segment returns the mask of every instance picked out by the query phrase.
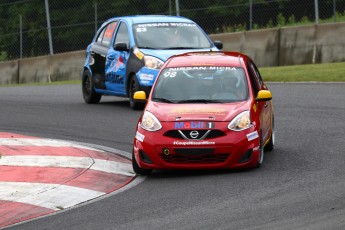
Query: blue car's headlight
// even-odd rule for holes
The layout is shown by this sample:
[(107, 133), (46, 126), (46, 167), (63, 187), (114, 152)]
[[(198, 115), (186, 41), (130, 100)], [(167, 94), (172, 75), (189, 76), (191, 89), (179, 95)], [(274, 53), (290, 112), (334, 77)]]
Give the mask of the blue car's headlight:
[(156, 131), (162, 128), (162, 126), (160, 122), (151, 112), (145, 111), (142, 118), (142, 121), (140, 125), (142, 128), (148, 131)]
[(152, 69), (160, 69), (164, 63), (164, 62), (157, 58), (152, 56), (144, 56), (145, 67)]

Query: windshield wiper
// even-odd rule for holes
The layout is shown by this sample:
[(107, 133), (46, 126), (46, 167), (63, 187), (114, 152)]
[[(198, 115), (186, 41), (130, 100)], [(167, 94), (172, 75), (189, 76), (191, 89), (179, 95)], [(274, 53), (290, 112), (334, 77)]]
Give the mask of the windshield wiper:
[(156, 49), (160, 49), (156, 47), (143, 46), (137, 47), (140, 49), (154, 49), (152, 50)]
[(163, 49), (170, 50), (185, 49), (201, 49), (198, 47), (168, 47)]
[(171, 103), (176, 103), (173, 101), (165, 98), (161, 98), (155, 97), (153, 98), (152, 99), (152, 100), (157, 101)]

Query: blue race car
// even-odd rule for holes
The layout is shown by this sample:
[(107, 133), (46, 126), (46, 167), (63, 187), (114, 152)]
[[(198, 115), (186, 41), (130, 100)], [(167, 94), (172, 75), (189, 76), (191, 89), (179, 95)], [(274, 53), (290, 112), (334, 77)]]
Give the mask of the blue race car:
[(143, 107), (143, 102), (133, 100), (133, 96), (136, 91), (145, 91), (148, 96), (160, 68), (163, 64), (170, 56), (193, 51), (217, 51), (222, 48), (223, 44), (219, 41), (212, 42), (203, 30), (194, 22), (184, 17), (168, 16), (154, 16), (129, 16), (112, 18), (102, 24), (95, 36), (91, 44), (88, 45), (86, 52), (86, 58), (82, 74), (82, 87), (83, 97), (86, 103), (98, 103), (103, 95), (111, 95), (129, 98), (131, 108), (135, 109), (139, 109)]

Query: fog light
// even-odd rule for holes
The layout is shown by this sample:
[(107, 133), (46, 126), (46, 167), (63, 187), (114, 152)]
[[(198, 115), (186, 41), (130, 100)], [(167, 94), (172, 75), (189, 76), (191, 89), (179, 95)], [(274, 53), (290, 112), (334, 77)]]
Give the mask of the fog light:
[(163, 152), (166, 156), (170, 155), (170, 150), (167, 148), (163, 148)]

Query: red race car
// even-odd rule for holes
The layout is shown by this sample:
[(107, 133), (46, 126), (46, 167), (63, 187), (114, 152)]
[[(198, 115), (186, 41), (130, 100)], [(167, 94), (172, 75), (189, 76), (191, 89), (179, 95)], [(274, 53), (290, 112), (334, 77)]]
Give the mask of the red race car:
[[(248, 56), (237, 52), (194, 52), (171, 57), (162, 67), (155, 82), (142, 115), (138, 122), (134, 143), (132, 162), (134, 173), (145, 175), (150, 174), (153, 169), (186, 169), (245, 168), (258, 167), (263, 163), (264, 155), (264, 150), (271, 151), (274, 146), (274, 120), (272, 100), (272, 95), (263, 81), (255, 64)], [(146, 92), (140, 91), (135, 93), (134, 99), (140, 101), (146, 100)]]

